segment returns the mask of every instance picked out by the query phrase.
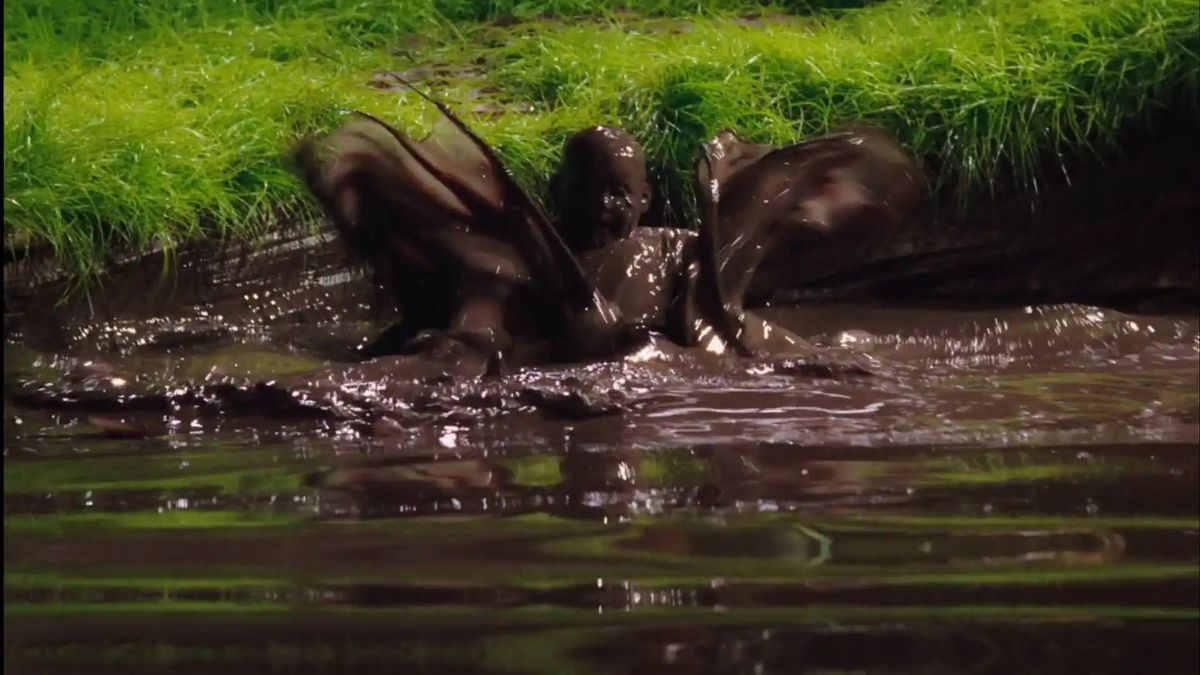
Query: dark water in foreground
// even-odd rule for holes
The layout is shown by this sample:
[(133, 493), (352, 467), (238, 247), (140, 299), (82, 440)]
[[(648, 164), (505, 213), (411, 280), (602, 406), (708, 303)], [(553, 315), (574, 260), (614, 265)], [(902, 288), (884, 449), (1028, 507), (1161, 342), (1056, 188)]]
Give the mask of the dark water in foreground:
[[(298, 297), (277, 303), (241, 285), (226, 298), (189, 304), (167, 320), (130, 319), (61, 330), (67, 337), (48, 347), (29, 318), (5, 343), (5, 659), (12, 672), (840, 673), (845, 672), (1195, 672), (1200, 664), (1200, 324), (1193, 316), (1145, 316), (1071, 305), (963, 310), (830, 308), (777, 311), (775, 317), (877, 372), (865, 377), (651, 350), (613, 363), (512, 374), (482, 394), (461, 383), (388, 384), (372, 408), (341, 405), (348, 384), (312, 394), (329, 414), (306, 417), (175, 401), (162, 408), (112, 391), (117, 377), (132, 392), (232, 376), (287, 381), (338, 361), (367, 332), (362, 319)], [(563, 416), (507, 397), (523, 387), (579, 387), (617, 397), (621, 410), (602, 416)], [(427, 402), (425, 416), (395, 423), (410, 393)], [(335, 288), (349, 279), (315, 275), (299, 289)]]

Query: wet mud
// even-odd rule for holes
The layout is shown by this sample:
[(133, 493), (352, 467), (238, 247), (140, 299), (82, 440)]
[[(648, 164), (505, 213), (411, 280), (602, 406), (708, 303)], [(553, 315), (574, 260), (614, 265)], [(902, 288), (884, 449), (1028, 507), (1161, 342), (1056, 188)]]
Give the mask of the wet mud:
[(590, 363), (459, 372), (461, 360), (393, 356), (365, 361), (359, 348), (396, 319), (381, 291), (322, 234), (296, 234), (260, 250), (193, 255), (166, 281), (153, 265), (129, 266), (102, 293), (54, 307), (55, 287), (5, 288), (5, 659), (14, 672), (532, 672), (968, 672), (1196, 670), (1200, 552), (1200, 322), (1194, 313), (1144, 314), (1078, 304), (910, 307), (854, 305), (762, 309), (763, 315), (821, 348), (811, 357), (742, 359), (651, 340), (621, 355)]

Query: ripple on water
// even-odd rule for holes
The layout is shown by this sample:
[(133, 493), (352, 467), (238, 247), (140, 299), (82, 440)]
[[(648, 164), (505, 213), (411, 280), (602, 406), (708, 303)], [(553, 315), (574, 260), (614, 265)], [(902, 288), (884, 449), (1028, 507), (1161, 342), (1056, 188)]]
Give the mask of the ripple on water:
[[(367, 313), (317, 311), (301, 283), (284, 308), (249, 327), (219, 301), (181, 310), (187, 321), (125, 319), (88, 329), (57, 349), (12, 338), (5, 348), (5, 538), (6, 660), (57, 672), (203, 670), (237, 664), (245, 671), (406, 669), (416, 672), (693, 672), (699, 669), (766, 672), (876, 670), (931, 672), (1058, 670), (1195, 672), (1200, 496), (1200, 343), (1195, 319), (1130, 315), (1072, 304), (975, 312), (844, 308), (772, 311), (772, 318), (833, 348), (871, 374), (810, 363), (748, 362), (687, 353), (663, 344), (605, 364), (528, 369), (478, 382), (392, 361), (356, 365), (348, 356), (372, 325)], [(315, 274), (308, 283), (326, 293), (351, 280)]]

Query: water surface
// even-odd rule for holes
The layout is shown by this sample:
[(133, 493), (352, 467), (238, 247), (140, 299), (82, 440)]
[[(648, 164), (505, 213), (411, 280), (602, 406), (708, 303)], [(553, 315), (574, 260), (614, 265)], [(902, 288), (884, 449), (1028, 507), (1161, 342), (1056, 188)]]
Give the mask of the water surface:
[[(766, 311), (831, 352), (828, 363), (733, 360), (652, 347), (609, 362), (518, 371), (485, 382), (413, 375), (401, 367), (355, 364), (352, 350), (381, 325), (358, 275), (309, 261), (271, 274), (237, 273), (192, 287), (185, 272), (170, 303), (118, 284), (100, 318), (27, 304), (7, 318), (5, 354), (5, 664), (17, 672), (430, 672), (556, 673), (1115, 672), (1196, 672), (1200, 613), (1200, 325), (1194, 313), (1144, 316), (1082, 305), (1010, 306), (970, 309), (829, 306)], [(248, 398), (208, 399), (181, 393), (221, 383), (249, 387), (274, 381), (313, 414)], [(313, 251), (283, 242), (279, 258)]]

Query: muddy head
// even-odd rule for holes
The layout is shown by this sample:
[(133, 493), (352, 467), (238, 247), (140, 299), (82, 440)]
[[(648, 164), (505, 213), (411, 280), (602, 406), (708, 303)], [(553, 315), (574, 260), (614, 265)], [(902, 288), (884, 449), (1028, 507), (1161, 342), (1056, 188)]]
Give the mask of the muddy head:
[(568, 246), (577, 254), (598, 248), (627, 236), (639, 222), (649, 207), (651, 194), (646, 172), (644, 152), (637, 140), (625, 131), (610, 126), (596, 126), (577, 133), (567, 141), (559, 169), (552, 178), (551, 185), (554, 199), (559, 208), (558, 228)]

